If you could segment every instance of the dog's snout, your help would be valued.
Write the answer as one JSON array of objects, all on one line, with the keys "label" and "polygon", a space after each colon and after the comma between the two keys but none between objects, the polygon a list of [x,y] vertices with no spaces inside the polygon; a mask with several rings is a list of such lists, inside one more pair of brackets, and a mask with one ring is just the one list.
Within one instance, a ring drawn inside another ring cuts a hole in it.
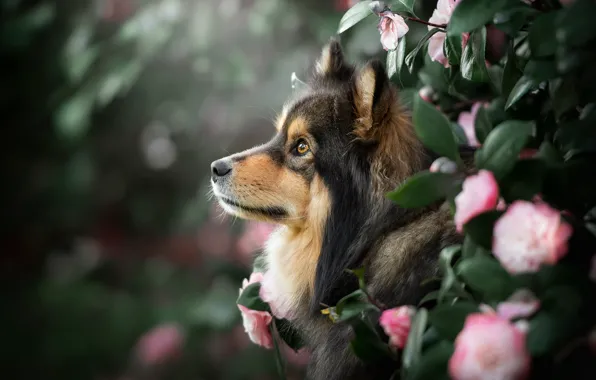
[{"label": "dog's snout", "polygon": [[232,162],[229,160],[225,159],[222,159],[215,161],[211,164],[212,177],[215,181],[218,178],[223,177],[229,174],[232,170]]}]

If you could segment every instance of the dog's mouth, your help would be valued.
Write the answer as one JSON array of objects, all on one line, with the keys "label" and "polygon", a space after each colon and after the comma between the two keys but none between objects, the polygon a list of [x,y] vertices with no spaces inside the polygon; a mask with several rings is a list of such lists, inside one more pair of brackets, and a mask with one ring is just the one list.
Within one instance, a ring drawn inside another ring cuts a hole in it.
[{"label": "dog's mouth", "polygon": [[274,219],[278,219],[283,218],[287,216],[287,212],[283,208],[275,206],[273,207],[260,207],[250,206],[244,205],[228,197],[218,195],[217,198],[225,205],[229,207],[234,211],[234,209],[240,210],[248,213],[261,215],[269,217]]}]

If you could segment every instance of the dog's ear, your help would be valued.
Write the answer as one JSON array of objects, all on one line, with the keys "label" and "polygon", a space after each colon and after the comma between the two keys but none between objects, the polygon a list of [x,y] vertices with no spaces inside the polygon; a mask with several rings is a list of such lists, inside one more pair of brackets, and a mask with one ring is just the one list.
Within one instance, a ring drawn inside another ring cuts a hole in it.
[{"label": "dog's ear", "polygon": [[353,94],[354,109],[356,114],[356,124],[354,130],[354,134],[360,139],[369,141],[374,140],[378,141],[383,132],[379,127],[384,124],[385,118],[391,113],[391,108],[395,103],[397,99],[397,93],[392,87],[384,67],[382,63],[376,59],[368,63],[355,75],[352,88]]},{"label": "dog's ear", "polygon": [[347,80],[352,76],[354,69],[351,65],[346,62],[342,47],[338,39],[333,37],[323,48],[319,57],[316,62],[315,66],[314,79],[324,79]]}]

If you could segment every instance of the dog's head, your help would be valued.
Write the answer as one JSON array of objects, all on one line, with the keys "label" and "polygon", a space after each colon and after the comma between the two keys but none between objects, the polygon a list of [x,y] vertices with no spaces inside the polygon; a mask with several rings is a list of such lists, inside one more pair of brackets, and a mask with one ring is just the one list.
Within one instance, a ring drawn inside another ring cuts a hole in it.
[{"label": "dog's head", "polygon": [[299,225],[307,222],[312,213],[319,213],[330,207],[334,185],[347,188],[356,188],[370,185],[377,190],[388,190],[404,177],[410,174],[417,164],[416,155],[419,146],[397,101],[396,91],[390,84],[383,66],[377,61],[370,62],[359,70],[345,62],[340,44],[333,39],[323,50],[305,90],[286,104],[276,123],[277,131],[271,140],[263,145],[217,160],[211,166],[213,192],[226,211],[242,218],[273,222],[290,225]]},{"label": "dog's head", "polygon": [[393,189],[399,182],[420,169],[425,158],[421,144],[415,136],[408,117],[398,103],[397,91],[389,80],[382,64],[373,60],[359,69],[345,62],[340,44],[334,39],[324,47],[304,90],[286,104],[276,123],[277,131],[271,140],[263,145],[214,161],[211,166],[213,192],[226,211],[242,218],[285,224],[299,233],[307,230],[318,255],[316,273],[308,274],[314,278],[313,308],[317,307],[319,302],[334,304],[339,293],[353,285],[346,282],[344,269],[357,265],[367,251],[390,221],[402,215],[384,198],[385,192]]}]

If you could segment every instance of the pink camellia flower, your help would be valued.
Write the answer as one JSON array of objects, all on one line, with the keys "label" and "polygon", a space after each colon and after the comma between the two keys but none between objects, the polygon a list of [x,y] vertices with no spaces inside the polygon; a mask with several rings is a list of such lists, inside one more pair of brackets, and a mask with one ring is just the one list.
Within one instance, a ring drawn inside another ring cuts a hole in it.
[{"label": "pink camellia flower", "polygon": [[[252,310],[242,305],[237,305],[242,315],[244,329],[253,343],[268,349],[273,348],[273,341],[269,326],[272,321],[272,317],[270,313],[266,311],[262,311]],[[247,286],[253,283],[263,281],[263,274],[255,272],[251,274],[250,279],[244,279],[240,293],[240,295]]]},{"label": "pink camellia flower", "polygon": [[269,304],[273,315],[277,318],[291,320],[294,316],[292,305],[292,299],[285,294],[282,287],[278,284],[274,275],[270,270],[264,276],[261,285],[259,297],[265,302]]},{"label": "pink camellia flower", "polygon": [[146,365],[155,365],[163,363],[179,355],[184,341],[184,336],[180,327],[176,324],[165,324],[156,327],[144,334],[140,339],[137,345],[137,354],[141,361]]},{"label": "pink camellia flower", "polygon": [[406,305],[395,308],[386,310],[380,315],[379,323],[387,335],[390,339],[389,344],[402,350],[405,346],[411,325],[411,319],[415,313],[415,308],[412,306]]},{"label": "pink camellia flower", "polygon": [[[429,23],[440,25],[444,25],[448,24],[454,9],[461,0],[438,0],[437,6],[429,20]],[[428,52],[431,60],[439,62],[445,67],[449,67],[448,61],[444,54],[443,46],[446,36],[446,34],[442,32],[437,32],[429,39]],[[469,33],[464,33],[462,36],[462,49],[466,46],[469,38]],[[436,27],[428,25],[428,31]]]},{"label": "pink camellia flower", "polygon": [[469,176],[463,182],[462,190],[455,198],[456,210],[454,218],[456,226],[458,232],[463,232],[463,226],[470,220],[483,212],[495,209],[499,200],[499,190],[497,182],[492,172],[485,170],[480,170],[478,174]]},{"label": "pink camellia flower", "polygon": [[572,227],[562,220],[560,213],[545,203],[535,203],[519,200],[512,203],[504,214],[496,221],[493,232],[493,252],[505,269],[514,274],[518,273],[537,272],[542,264],[554,264],[567,253],[568,247],[567,241],[572,234]]},{"label": "pink camellia flower", "polygon": [[448,363],[450,377],[455,380],[470,380],[481,379],[504,380],[521,380],[526,378],[529,373],[531,359],[525,344],[526,333],[507,320],[494,314],[473,313],[467,316],[463,329],[455,339],[455,350]]},{"label": "pink camellia flower", "polygon": [[510,320],[512,319],[529,317],[539,309],[540,305],[540,301],[529,289],[520,289],[515,292],[505,301],[498,304],[496,312],[500,317]]},{"label": "pink camellia flower", "polygon": [[487,103],[477,102],[472,105],[470,112],[465,111],[460,113],[458,119],[457,123],[461,126],[466,136],[468,141],[468,145],[475,147],[481,146],[477,139],[475,132],[475,121],[477,113],[481,106],[486,107]]},{"label": "pink camellia flower", "polygon": [[399,38],[402,38],[409,30],[409,28],[402,17],[390,11],[385,11],[380,14],[380,20],[378,24],[378,29],[381,36],[381,43],[385,51],[386,50],[395,50],[397,47]]}]

